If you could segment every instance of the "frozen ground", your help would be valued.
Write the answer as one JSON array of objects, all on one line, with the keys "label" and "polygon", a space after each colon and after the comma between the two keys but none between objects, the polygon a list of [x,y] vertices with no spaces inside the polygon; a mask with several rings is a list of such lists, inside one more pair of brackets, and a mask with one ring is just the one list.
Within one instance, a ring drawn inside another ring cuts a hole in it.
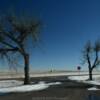
[{"label": "frozen ground", "polygon": [[11,80],[3,80],[1,81],[0,82],[0,88],[6,88],[10,87],[19,86],[23,84],[23,81]]},{"label": "frozen ground", "polygon": [[100,90],[100,89],[99,89],[95,86],[100,86],[100,75],[93,75],[93,80],[91,81],[88,80],[89,76],[87,75],[83,76],[69,76],[68,79],[77,81],[78,82],[86,83],[94,85],[94,87],[87,89],[90,90]]},{"label": "frozen ground", "polygon": [[[31,85],[25,85],[24,87],[23,82],[24,81],[12,80],[2,80],[4,81],[0,81],[0,93],[4,93],[15,92],[20,92],[35,91],[42,90],[47,88],[51,86],[52,85],[58,85],[62,83],[60,82],[52,82],[54,83],[50,82],[51,83],[39,82],[38,84],[34,84],[34,83]],[[60,73],[56,72],[58,73],[46,73],[36,74],[32,74],[31,76],[33,75],[35,77],[52,76],[69,76],[67,77],[71,80],[74,80],[80,82],[91,84],[92,84],[96,87],[89,88],[88,90],[100,90],[94,85],[100,85],[100,77],[99,72],[95,72],[94,74],[96,75],[93,75],[93,81],[88,81],[88,73],[86,72],[80,72],[82,73],[76,72],[64,72]],[[0,78],[3,78],[1,75]],[[6,78],[9,78],[7,75]],[[16,76],[17,75],[13,76],[16,77]]]},{"label": "frozen ground", "polygon": [[[80,71],[82,72],[74,71],[61,71],[57,72],[56,71],[52,72],[31,72],[30,75],[32,77],[43,77],[48,76],[46,77],[53,76],[69,76],[76,75],[74,76],[79,75],[88,75],[88,72],[86,71]],[[4,72],[0,73],[0,79],[13,78],[24,78],[24,74],[22,73],[16,72],[18,73],[12,72],[5,72],[3,73]],[[100,72],[98,71],[94,71],[93,74],[100,75]]]},{"label": "frozen ground", "polygon": [[52,85],[58,85],[62,83],[60,82],[46,83],[41,81],[37,84],[27,85],[23,85],[23,82],[22,81],[12,80],[7,80],[3,81],[0,81],[0,93],[4,93],[15,92],[26,92],[33,91],[42,90],[47,88]]}]

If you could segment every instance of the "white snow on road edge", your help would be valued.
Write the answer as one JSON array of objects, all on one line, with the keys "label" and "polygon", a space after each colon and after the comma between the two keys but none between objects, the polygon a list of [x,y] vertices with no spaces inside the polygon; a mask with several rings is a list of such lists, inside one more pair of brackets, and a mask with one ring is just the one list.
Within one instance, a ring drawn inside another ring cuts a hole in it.
[{"label": "white snow on road edge", "polygon": [[9,87],[19,86],[23,84],[23,81],[13,80],[0,80],[0,88],[4,88]]},{"label": "white snow on road edge", "polygon": [[[99,75],[95,75],[94,74],[93,79],[94,80],[90,81],[88,79],[89,76],[88,75],[86,76],[69,76],[68,79],[78,81],[76,82],[80,82],[94,85],[99,85],[100,87],[100,75],[98,76]],[[93,90],[97,91],[95,90],[100,90],[100,89],[99,89],[96,87],[91,87],[93,88],[88,88],[88,90],[92,90],[95,91]]]},{"label": "white snow on road edge", "polygon": [[81,82],[95,85],[100,85],[100,76],[96,75],[98,76],[94,75],[96,76],[93,76],[93,80],[92,81],[88,80],[88,76],[89,78],[88,74],[87,76],[69,76],[68,79],[78,81],[76,82]]},{"label": "white snow on road edge", "polygon": [[[0,88],[0,93],[4,93],[17,92],[23,92],[36,91],[42,90],[47,88],[52,85],[58,85],[62,83],[60,82],[54,82],[50,83],[40,82],[38,84],[28,85],[21,85],[19,86],[15,85],[14,87],[6,87],[2,86],[5,88]],[[9,84],[10,82],[11,81],[12,82],[11,79],[9,82],[8,80]],[[4,82],[8,82],[6,81],[2,81]],[[1,80],[0,83],[1,85]],[[12,83],[10,85],[11,86]],[[3,85],[3,84],[2,83],[2,85]],[[4,83],[4,85],[5,85],[5,84]]]},{"label": "white snow on road edge", "polygon": [[79,81],[83,81],[88,79],[88,76],[69,76],[68,79],[73,80]]},{"label": "white snow on road edge", "polygon": [[90,91],[95,91],[100,90],[100,89],[99,89],[96,87],[92,87],[87,89]]}]

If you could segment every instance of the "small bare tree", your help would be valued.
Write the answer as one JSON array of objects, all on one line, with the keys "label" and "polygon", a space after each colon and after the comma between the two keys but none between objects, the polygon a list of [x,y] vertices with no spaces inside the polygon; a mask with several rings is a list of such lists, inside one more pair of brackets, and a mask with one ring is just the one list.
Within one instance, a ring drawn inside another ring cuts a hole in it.
[{"label": "small bare tree", "polygon": [[24,74],[25,72],[24,84],[28,84],[30,83],[29,70],[29,54],[26,49],[28,49],[27,46],[28,45],[30,44],[29,40],[32,39],[33,39],[34,42],[38,41],[39,32],[38,31],[40,24],[40,22],[35,20],[32,18],[30,18],[23,16],[9,15],[11,16],[6,16],[3,18],[1,18],[0,23],[0,53],[2,56],[6,56],[8,59],[12,52],[13,53],[17,53],[21,54],[24,59]]},{"label": "small bare tree", "polygon": [[92,80],[93,79],[92,76],[93,69],[97,67],[99,65],[100,65],[99,53],[100,49],[100,41],[98,40],[97,40],[94,45],[94,47],[89,40],[88,42],[87,42],[84,49],[83,54],[84,63],[87,63],[88,64],[89,74],[89,80]]}]

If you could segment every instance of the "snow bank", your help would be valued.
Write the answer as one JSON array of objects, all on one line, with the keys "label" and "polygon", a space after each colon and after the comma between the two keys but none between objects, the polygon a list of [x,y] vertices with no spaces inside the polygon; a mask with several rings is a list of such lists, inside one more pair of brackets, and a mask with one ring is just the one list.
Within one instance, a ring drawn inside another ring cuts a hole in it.
[{"label": "snow bank", "polygon": [[96,75],[94,76],[93,77],[93,81],[90,81],[88,80],[88,76],[69,76],[68,79],[78,81],[76,82],[81,82],[95,85],[100,85],[100,76]]},{"label": "snow bank", "polygon": [[[79,81],[77,80],[81,81],[88,80],[89,76],[87,75],[83,75],[85,76],[82,75],[80,76],[69,76],[68,79],[72,80],[76,80]],[[93,75],[93,80],[99,81],[100,83],[100,75]]]},{"label": "snow bank", "polygon": [[60,85],[62,83],[60,82],[55,82],[53,83],[48,83],[49,87],[51,85]]},{"label": "snow bank", "polygon": [[14,87],[2,88],[1,87],[0,92],[4,93],[7,92],[5,93],[12,92],[25,92],[32,91],[41,90],[45,89],[49,87],[47,84],[43,83],[37,83],[39,84],[31,85],[27,85],[23,86],[25,85],[21,86]]},{"label": "snow bank", "polygon": [[22,85],[23,83],[23,81],[13,80],[1,80],[0,83],[0,88],[12,87]]},{"label": "snow bank", "polygon": [[92,81],[84,81],[82,82],[94,85],[100,85],[100,81],[99,83],[98,80],[94,80]]},{"label": "snow bank", "polygon": [[88,76],[69,76],[68,79],[73,80],[79,81],[83,81],[88,79]]},{"label": "snow bank", "polygon": [[96,87],[92,87],[87,89],[90,91],[95,91],[100,90],[100,89],[99,89]]},{"label": "snow bank", "polygon": [[[68,79],[78,81],[76,82],[88,83],[86,84],[96,85],[100,85],[100,75],[94,75],[93,78],[93,80],[91,81],[88,80],[88,76],[69,76]],[[93,88],[88,88],[88,90],[100,90],[100,89],[99,89],[96,87],[91,87]]]},{"label": "snow bank", "polygon": [[[45,89],[52,85],[57,85],[62,83],[60,82],[46,83],[42,81],[41,80],[38,84],[30,85],[22,85],[22,84],[19,86],[18,86],[20,82],[18,84],[16,83],[17,84],[12,84],[13,81],[11,80],[7,81],[2,81],[2,82],[0,81],[0,85],[4,88],[0,88],[0,93],[4,93],[17,92],[23,92],[36,91]],[[9,85],[7,85],[11,87],[9,87],[5,86],[5,84],[1,84],[1,83],[5,83],[4,82],[8,82]],[[13,85],[14,87],[12,87]],[[14,82],[15,82],[15,81],[14,80]],[[17,81],[16,80],[16,82],[17,82]],[[16,86],[14,86],[14,85],[15,85]]]}]

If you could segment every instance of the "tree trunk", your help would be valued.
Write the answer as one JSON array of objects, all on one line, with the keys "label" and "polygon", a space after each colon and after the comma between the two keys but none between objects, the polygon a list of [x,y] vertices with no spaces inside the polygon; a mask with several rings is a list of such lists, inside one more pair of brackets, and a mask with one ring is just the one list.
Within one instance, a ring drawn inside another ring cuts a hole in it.
[{"label": "tree trunk", "polygon": [[29,56],[30,55],[26,54],[24,56],[24,65],[25,63],[24,72],[25,76],[24,80],[24,84],[30,84],[29,69]]},{"label": "tree trunk", "polygon": [[92,77],[92,69],[89,69],[89,80],[90,80],[94,79]]}]

